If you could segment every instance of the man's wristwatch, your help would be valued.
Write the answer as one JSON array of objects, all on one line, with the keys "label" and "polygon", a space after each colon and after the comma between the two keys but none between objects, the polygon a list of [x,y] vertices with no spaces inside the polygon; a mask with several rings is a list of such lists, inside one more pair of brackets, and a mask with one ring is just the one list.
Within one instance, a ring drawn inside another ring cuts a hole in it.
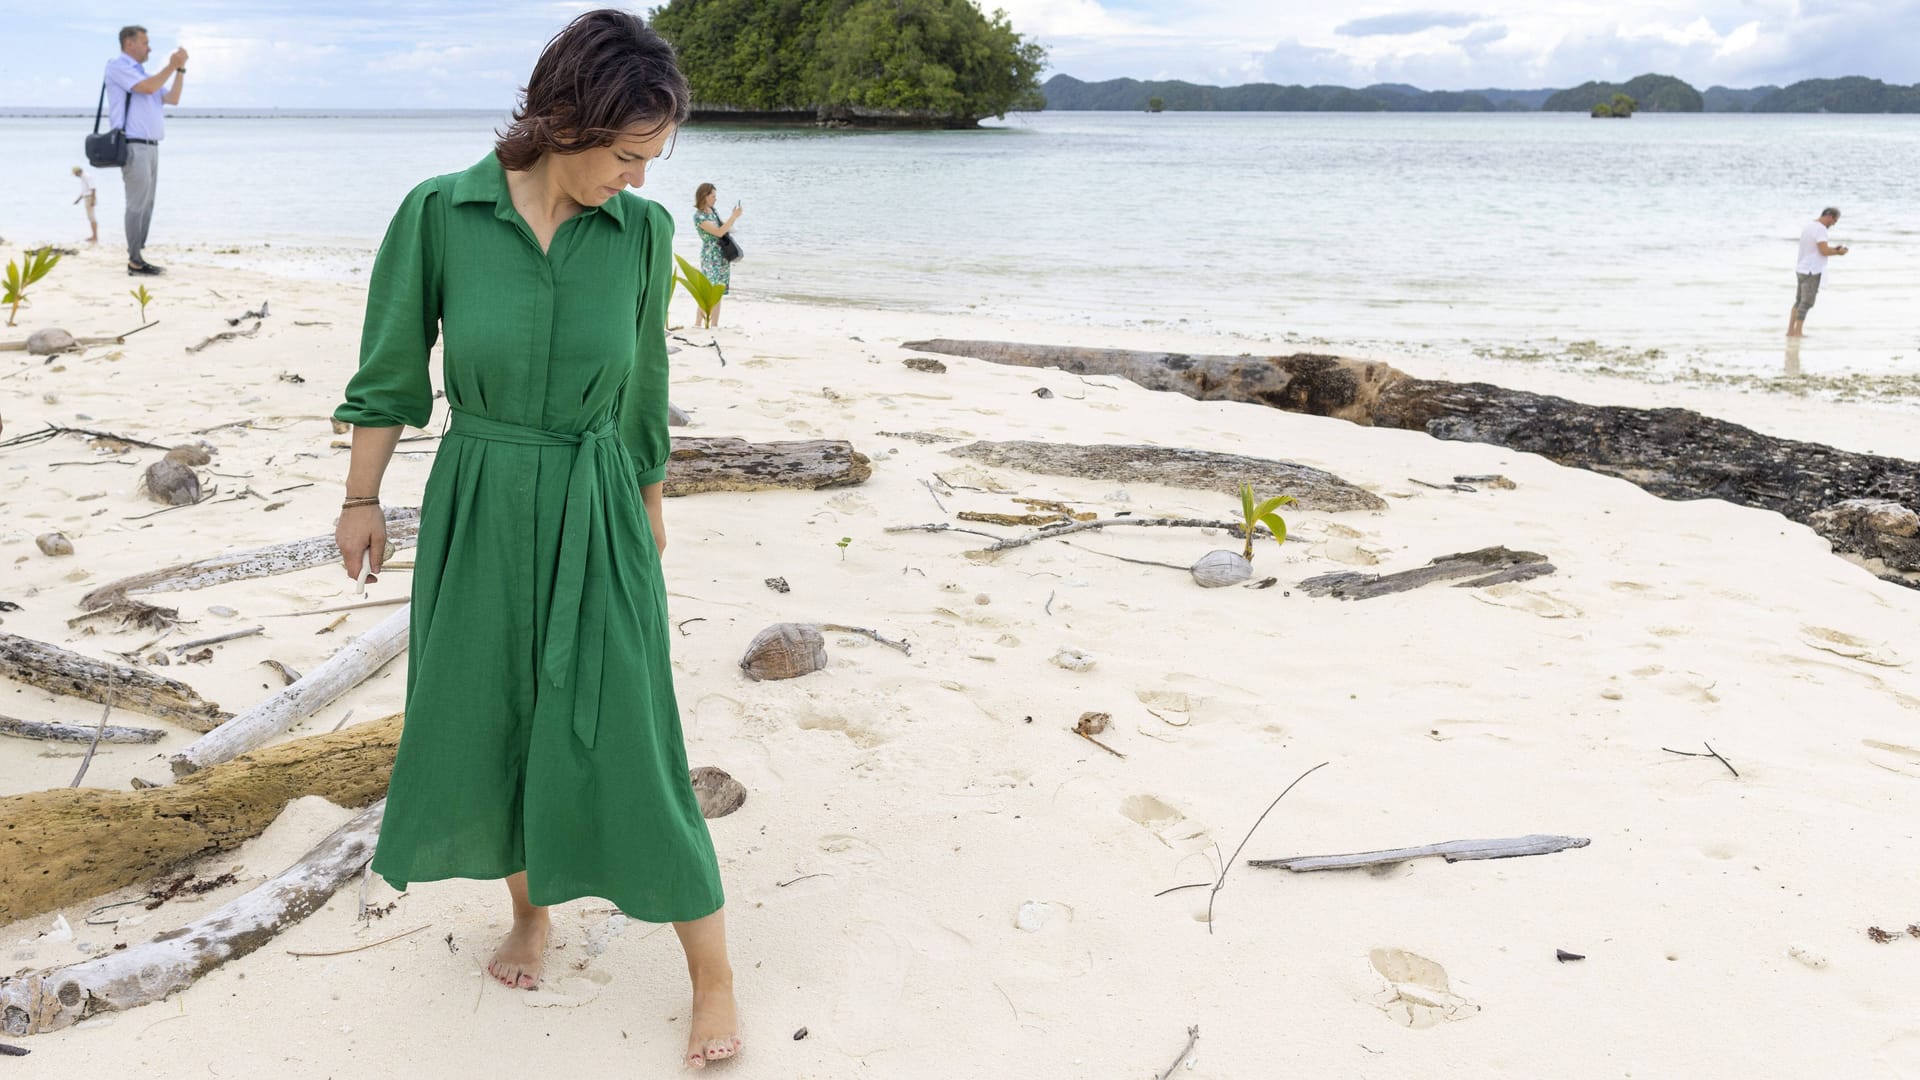
[{"label": "man's wristwatch", "polygon": [[185,74],[187,70],[184,66],[175,69],[177,74]]}]

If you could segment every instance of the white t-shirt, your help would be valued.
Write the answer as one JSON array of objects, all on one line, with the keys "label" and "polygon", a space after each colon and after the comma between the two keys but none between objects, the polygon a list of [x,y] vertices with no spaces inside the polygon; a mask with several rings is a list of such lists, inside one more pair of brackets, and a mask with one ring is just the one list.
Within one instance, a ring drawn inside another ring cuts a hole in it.
[{"label": "white t-shirt", "polygon": [[81,187],[81,194],[84,196],[93,194],[94,188],[87,176],[83,172],[76,177]]},{"label": "white t-shirt", "polygon": [[1829,261],[1828,256],[1821,254],[1819,245],[1828,241],[1829,232],[1826,226],[1817,220],[1804,228],[1800,238],[1796,272],[1802,274],[1823,274]]}]

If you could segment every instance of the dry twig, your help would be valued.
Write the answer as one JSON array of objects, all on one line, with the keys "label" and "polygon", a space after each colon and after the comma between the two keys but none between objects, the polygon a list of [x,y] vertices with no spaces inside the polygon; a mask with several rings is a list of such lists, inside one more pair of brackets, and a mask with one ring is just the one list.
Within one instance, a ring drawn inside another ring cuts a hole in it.
[{"label": "dry twig", "polygon": [[1287,786],[1260,816],[1246,835],[1231,857],[1223,861],[1218,879],[1214,883],[1209,895],[1207,914],[1208,931],[1211,936],[1213,922],[1212,915],[1216,894],[1223,889],[1227,875],[1254,832],[1279,802],[1300,782],[1317,770],[1326,766],[1330,762],[1322,762],[1303,773]]}]

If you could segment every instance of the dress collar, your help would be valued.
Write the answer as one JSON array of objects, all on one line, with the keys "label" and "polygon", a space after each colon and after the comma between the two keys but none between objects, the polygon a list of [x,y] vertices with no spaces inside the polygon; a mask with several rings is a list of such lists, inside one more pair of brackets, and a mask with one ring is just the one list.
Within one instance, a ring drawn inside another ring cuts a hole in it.
[{"label": "dress collar", "polygon": [[[490,153],[456,176],[452,191],[452,201],[455,206],[467,203],[494,203],[496,219],[512,220],[516,215],[505,179],[505,173],[494,152]],[[585,213],[602,212],[624,230],[629,196],[624,192],[596,208],[588,208]]]}]

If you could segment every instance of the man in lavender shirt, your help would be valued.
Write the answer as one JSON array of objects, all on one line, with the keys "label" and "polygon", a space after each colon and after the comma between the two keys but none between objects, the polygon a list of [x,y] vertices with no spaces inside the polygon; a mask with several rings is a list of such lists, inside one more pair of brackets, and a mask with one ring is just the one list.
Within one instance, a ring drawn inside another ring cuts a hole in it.
[{"label": "man in lavender shirt", "polygon": [[[126,195],[125,224],[129,276],[152,276],[164,271],[146,262],[142,255],[152,217],[157,181],[159,144],[164,136],[163,105],[176,105],[180,101],[188,53],[184,48],[176,48],[161,71],[150,75],[143,66],[151,51],[145,27],[127,25],[118,32],[122,52],[106,64],[105,76],[113,126],[124,131],[128,144],[123,176]],[[170,88],[164,88],[170,75],[173,81]]]}]

